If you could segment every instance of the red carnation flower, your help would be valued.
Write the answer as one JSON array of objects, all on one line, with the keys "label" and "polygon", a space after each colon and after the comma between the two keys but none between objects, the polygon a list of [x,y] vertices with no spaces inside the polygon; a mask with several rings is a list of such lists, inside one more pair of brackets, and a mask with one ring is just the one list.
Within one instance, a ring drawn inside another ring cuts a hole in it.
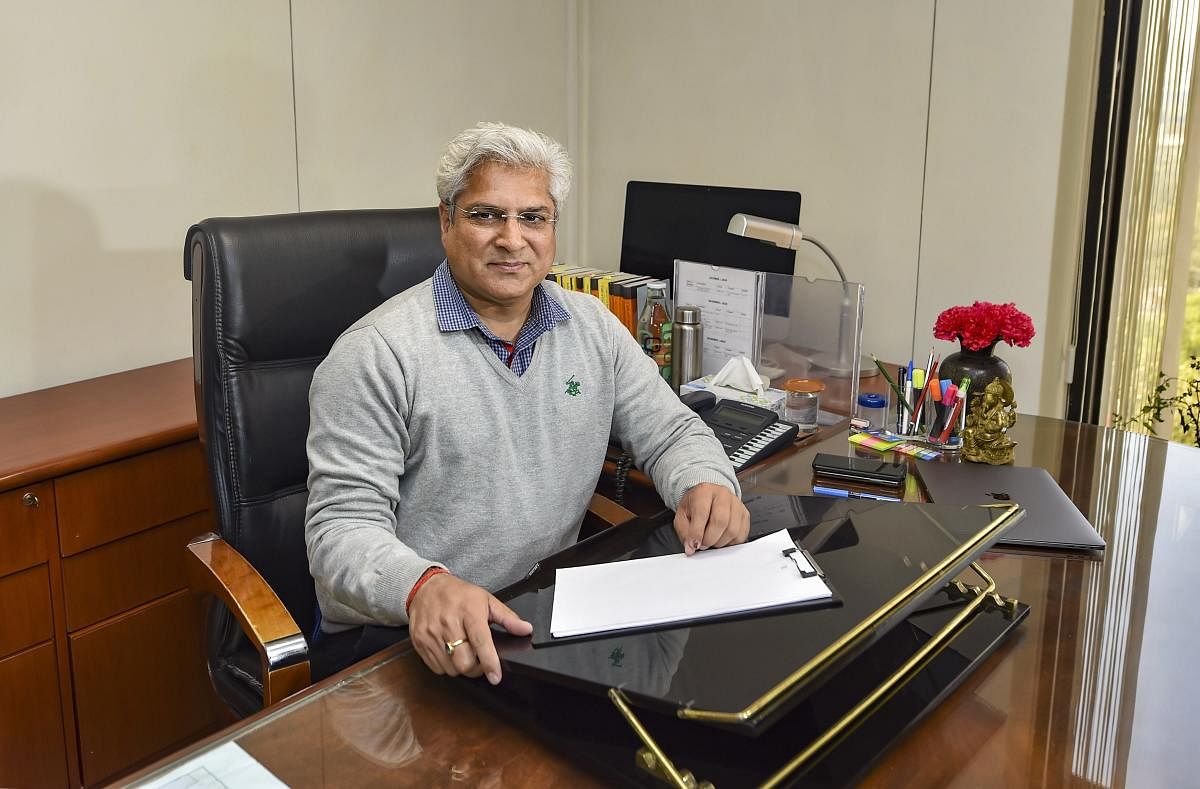
[{"label": "red carnation flower", "polygon": [[938,315],[933,328],[934,337],[941,340],[958,341],[968,350],[980,350],[1002,341],[1014,346],[1027,347],[1035,334],[1032,320],[1012,303],[1000,304],[976,301],[968,307],[958,306],[948,308]]}]

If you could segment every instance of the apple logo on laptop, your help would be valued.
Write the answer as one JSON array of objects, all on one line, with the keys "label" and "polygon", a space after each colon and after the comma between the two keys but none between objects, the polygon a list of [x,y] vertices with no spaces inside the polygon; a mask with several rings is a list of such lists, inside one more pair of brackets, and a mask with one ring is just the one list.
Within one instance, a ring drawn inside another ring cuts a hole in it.
[{"label": "apple logo on laptop", "polygon": [[1010,501],[1011,499],[1010,495],[1005,492],[990,492],[986,494],[989,497],[998,501]]}]

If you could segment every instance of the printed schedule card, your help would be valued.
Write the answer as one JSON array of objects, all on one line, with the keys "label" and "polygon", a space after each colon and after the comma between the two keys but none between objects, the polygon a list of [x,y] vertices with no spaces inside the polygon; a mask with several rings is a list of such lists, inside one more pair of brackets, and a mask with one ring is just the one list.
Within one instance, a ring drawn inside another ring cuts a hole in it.
[{"label": "printed schedule card", "polygon": [[761,348],[763,273],[680,260],[675,260],[675,304],[700,306],[703,335],[702,375],[716,374],[731,357],[744,356],[757,366]]}]

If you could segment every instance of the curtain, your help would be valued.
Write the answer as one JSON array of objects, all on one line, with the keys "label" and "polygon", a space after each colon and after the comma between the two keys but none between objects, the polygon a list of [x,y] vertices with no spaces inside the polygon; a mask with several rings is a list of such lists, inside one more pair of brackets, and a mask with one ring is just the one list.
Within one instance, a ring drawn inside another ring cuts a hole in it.
[{"label": "curtain", "polygon": [[[1180,275],[1179,260],[1190,252],[1195,211],[1195,176],[1189,178],[1187,168],[1200,0],[1148,0],[1143,7],[1139,63],[1132,110],[1119,243],[1114,274],[1112,307],[1107,341],[1106,410],[1117,422],[1135,415],[1158,384],[1160,370],[1176,375],[1178,344],[1166,334],[1173,303],[1178,312],[1187,283]],[[1162,436],[1169,437],[1172,424],[1162,425]]]}]

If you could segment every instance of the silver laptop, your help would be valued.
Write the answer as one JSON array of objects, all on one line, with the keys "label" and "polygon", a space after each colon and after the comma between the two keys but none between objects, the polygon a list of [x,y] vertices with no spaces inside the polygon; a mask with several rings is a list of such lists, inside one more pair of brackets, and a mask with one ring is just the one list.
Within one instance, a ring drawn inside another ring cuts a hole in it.
[{"label": "silver laptop", "polygon": [[1102,549],[1106,546],[1104,540],[1046,470],[1040,468],[957,463],[922,462],[918,466],[920,475],[934,503],[966,505],[1012,501],[1021,505],[1026,511],[1026,517],[1002,536],[998,543],[1041,548]]}]

